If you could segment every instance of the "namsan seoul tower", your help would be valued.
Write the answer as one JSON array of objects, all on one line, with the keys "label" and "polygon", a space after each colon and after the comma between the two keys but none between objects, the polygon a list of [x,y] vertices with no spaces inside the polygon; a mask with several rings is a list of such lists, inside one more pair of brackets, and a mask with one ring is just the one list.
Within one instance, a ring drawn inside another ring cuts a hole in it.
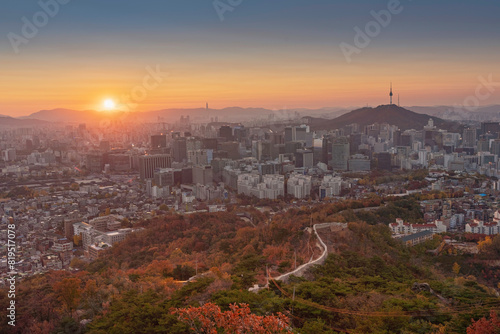
[{"label": "namsan seoul tower", "polygon": [[390,95],[389,93],[390,98],[390,102],[391,106],[393,104],[392,100],[393,96],[392,87],[392,83],[391,81],[390,88]]}]

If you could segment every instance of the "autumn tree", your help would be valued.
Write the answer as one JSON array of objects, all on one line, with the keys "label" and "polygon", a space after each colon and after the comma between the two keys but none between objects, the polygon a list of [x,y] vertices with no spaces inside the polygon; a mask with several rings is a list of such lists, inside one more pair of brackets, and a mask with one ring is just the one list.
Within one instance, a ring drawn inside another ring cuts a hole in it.
[{"label": "autumn tree", "polygon": [[200,307],[194,307],[173,309],[172,313],[177,316],[180,321],[188,325],[194,333],[208,333],[212,334],[221,333],[262,334],[285,333],[293,333],[290,324],[290,319],[285,315],[281,313],[277,313],[277,315],[259,316],[252,314],[247,304],[230,304],[230,310],[224,312],[216,305],[212,303],[208,303]]},{"label": "autumn tree", "polygon": [[70,268],[77,269],[81,270],[85,268],[87,264],[85,261],[80,259],[81,258],[75,257],[71,260],[70,264]]},{"label": "autumn tree", "polygon": [[80,246],[82,242],[82,236],[80,235],[74,235],[73,238],[73,243],[74,243],[76,247]]},{"label": "autumn tree", "polygon": [[457,275],[458,275],[460,271],[461,267],[456,261],[453,265],[453,268],[452,269],[456,276]]},{"label": "autumn tree", "polygon": [[66,278],[58,282],[54,286],[54,290],[59,300],[62,302],[69,312],[70,315],[72,315],[73,311],[78,305],[80,301],[81,293],[81,287],[80,289],[81,281],[79,278]]},{"label": "autumn tree", "polygon": [[485,239],[478,242],[478,247],[479,251],[484,252],[488,249],[487,248],[491,246],[492,245],[492,241],[491,237],[487,236],[486,237]]},{"label": "autumn tree", "polygon": [[491,310],[490,315],[490,320],[484,317],[476,321],[472,320],[472,324],[467,328],[467,334],[491,334],[500,333],[500,320],[495,312]]},{"label": "autumn tree", "polygon": [[97,314],[102,310],[103,294],[98,288],[96,281],[90,278],[86,283],[85,287],[82,291],[81,295],[82,297],[82,303],[86,309],[88,309],[93,315]]}]

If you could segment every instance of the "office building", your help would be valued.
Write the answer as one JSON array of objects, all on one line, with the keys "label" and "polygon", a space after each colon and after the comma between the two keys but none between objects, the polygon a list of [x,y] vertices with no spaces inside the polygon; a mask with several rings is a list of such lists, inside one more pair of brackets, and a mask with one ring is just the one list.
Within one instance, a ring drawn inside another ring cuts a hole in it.
[{"label": "office building", "polygon": [[151,138],[151,147],[154,149],[166,148],[167,146],[167,136],[162,134],[158,135],[152,135]]},{"label": "office building", "polygon": [[378,166],[377,164],[378,169],[382,170],[386,170],[391,171],[392,169],[392,155],[388,152],[382,152],[377,154]]},{"label": "office building", "polygon": [[312,168],[314,164],[313,158],[313,151],[300,149],[295,152],[295,166],[298,168]]},{"label": "office building", "polygon": [[233,139],[233,131],[232,127],[225,125],[226,126],[221,126],[221,128],[219,130],[219,137],[223,138],[227,141],[232,141]]},{"label": "office building", "polygon": [[159,154],[155,155],[147,155],[139,157],[139,171],[141,180],[150,179],[154,179],[154,170],[162,168],[170,168],[172,163],[172,159],[170,155],[166,154]]},{"label": "office building", "polygon": [[213,177],[212,166],[210,165],[198,165],[193,167],[193,184],[211,185],[213,182]]},{"label": "office building", "polygon": [[350,154],[350,143],[346,137],[341,137],[332,139],[332,159],[330,162],[330,166],[335,170],[348,170],[348,162]]},{"label": "office building", "polygon": [[476,146],[476,144],[477,132],[475,128],[467,128],[469,129],[464,129],[462,139],[462,146],[466,148],[472,148]]},{"label": "office building", "polygon": [[174,169],[170,168],[161,168],[155,170],[153,180],[154,178],[154,184],[159,187],[170,186],[174,185]]},{"label": "office building", "polygon": [[173,161],[178,162],[182,162],[186,160],[187,160],[187,142],[185,137],[181,137],[174,139],[174,140],[172,144],[172,155]]},{"label": "office building", "polygon": [[371,161],[369,157],[361,154],[356,154],[352,156],[351,156],[348,161],[348,170],[351,171],[369,171],[371,168]]}]

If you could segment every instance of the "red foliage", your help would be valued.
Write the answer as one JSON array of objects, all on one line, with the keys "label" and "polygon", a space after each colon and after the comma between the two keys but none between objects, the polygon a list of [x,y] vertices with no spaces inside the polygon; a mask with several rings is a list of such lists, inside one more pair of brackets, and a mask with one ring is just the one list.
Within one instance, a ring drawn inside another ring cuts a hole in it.
[{"label": "red foliage", "polygon": [[222,312],[218,306],[212,303],[208,303],[200,307],[191,307],[183,309],[173,309],[172,313],[178,316],[179,320],[190,326],[191,330],[197,333],[205,333],[214,334],[221,333],[217,330],[224,330],[225,333],[256,334],[293,333],[290,324],[290,319],[285,315],[279,312],[277,315],[259,316],[252,314],[247,304],[232,304],[229,311]]},{"label": "red foliage", "polygon": [[495,312],[491,310],[490,315],[490,319],[486,319],[486,317],[481,318],[477,321],[472,320],[472,324],[467,328],[467,334],[489,334],[500,333],[500,320]]}]

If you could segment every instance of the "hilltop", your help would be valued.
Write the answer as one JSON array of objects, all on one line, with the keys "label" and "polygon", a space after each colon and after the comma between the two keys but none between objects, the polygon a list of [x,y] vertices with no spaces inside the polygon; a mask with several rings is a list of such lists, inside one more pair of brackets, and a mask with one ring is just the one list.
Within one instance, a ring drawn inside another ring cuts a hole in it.
[{"label": "hilltop", "polygon": [[434,125],[440,128],[450,130],[457,130],[460,126],[455,123],[446,121],[438,117],[417,113],[393,104],[391,105],[381,105],[375,108],[368,107],[357,109],[331,120],[320,118],[307,117],[308,123],[314,130],[327,130],[340,128],[350,124],[356,123],[363,127],[364,126],[376,123],[386,123],[397,126],[402,130],[412,129],[421,130],[428,122],[430,118],[434,121]]}]

